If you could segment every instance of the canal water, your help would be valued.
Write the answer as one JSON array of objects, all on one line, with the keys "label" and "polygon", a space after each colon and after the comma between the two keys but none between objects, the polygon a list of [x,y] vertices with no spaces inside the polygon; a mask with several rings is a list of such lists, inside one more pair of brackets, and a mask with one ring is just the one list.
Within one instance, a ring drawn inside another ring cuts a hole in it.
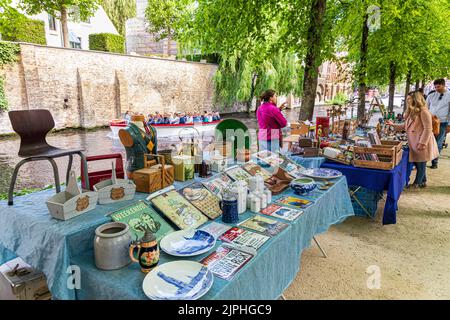
[{"label": "canal water", "polygon": [[[84,149],[87,156],[108,154],[115,153],[121,153],[125,162],[125,151],[119,140],[114,140],[109,137],[110,129],[106,128],[93,131],[73,130],[75,131],[66,131],[49,134],[47,138],[48,143],[57,147],[71,149],[79,148]],[[24,164],[20,169],[16,184],[15,192],[25,188],[40,188],[54,183],[53,172],[49,161],[37,161]],[[20,138],[16,137],[10,137],[8,138],[0,138],[0,194],[8,192],[9,185],[15,165],[22,159],[17,155],[20,147]],[[225,115],[224,118],[233,118],[238,119],[243,122],[251,129],[257,129],[257,123],[254,112],[250,117],[246,114]],[[59,170],[60,181],[64,183],[68,160],[67,156],[55,159]],[[89,171],[105,170],[105,168],[109,168],[111,164],[110,160],[89,162]],[[74,156],[73,168],[78,176],[80,174],[80,161],[78,156]],[[298,112],[287,110],[286,115],[289,121],[295,121],[298,117]],[[173,142],[179,141],[179,137],[172,137]],[[160,141],[159,144],[169,144],[169,141]]]}]

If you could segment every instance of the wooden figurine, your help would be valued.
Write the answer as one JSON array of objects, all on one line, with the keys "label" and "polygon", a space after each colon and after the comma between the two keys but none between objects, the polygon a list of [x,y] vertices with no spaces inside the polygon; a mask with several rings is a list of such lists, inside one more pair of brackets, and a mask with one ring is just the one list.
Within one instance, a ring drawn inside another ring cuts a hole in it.
[{"label": "wooden figurine", "polygon": [[82,193],[77,183],[74,171],[71,170],[68,183],[66,190],[55,195],[48,199],[46,203],[52,217],[61,220],[66,220],[70,219],[94,209],[96,207],[98,196],[97,192],[84,192]]},{"label": "wooden figurine", "polygon": [[128,200],[133,199],[136,191],[136,186],[133,181],[129,180],[121,179],[117,179],[116,177],[115,162],[112,162],[112,178],[107,180],[102,181],[94,185],[94,190],[99,193],[99,204],[105,204]]}]

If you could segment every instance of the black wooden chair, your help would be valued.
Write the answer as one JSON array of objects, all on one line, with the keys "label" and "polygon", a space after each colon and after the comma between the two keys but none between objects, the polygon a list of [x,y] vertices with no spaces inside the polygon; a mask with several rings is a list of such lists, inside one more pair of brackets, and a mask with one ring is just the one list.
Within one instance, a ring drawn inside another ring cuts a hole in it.
[{"label": "black wooden chair", "polygon": [[32,110],[10,111],[9,116],[13,129],[21,138],[20,149],[18,155],[24,159],[17,164],[14,170],[9,189],[8,198],[8,205],[13,205],[13,192],[19,169],[24,164],[31,161],[48,160],[51,164],[53,168],[55,182],[56,192],[60,192],[60,185],[58,168],[54,158],[69,156],[69,160],[66,177],[66,184],[68,183],[69,175],[73,160],[73,154],[78,154],[81,158],[81,164],[84,168],[85,180],[87,184],[86,188],[89,189],[89,184],[87,174],[87,162],[82,149],[63,149],[52,146],[47,143],[46,138],[47,133],[54,128],[55,124],[54,120],[51,114],[48,110],[40,109]]}]

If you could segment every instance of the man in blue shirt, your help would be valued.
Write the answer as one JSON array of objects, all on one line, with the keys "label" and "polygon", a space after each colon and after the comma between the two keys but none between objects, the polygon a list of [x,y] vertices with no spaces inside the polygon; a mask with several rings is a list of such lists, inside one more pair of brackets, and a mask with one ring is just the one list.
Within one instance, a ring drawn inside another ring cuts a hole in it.
[{"label": "man in blue shirt", "polygon": [[[429,107],[431,113],[439,118],[440,122],[439,134],[436,137],[439,153],[442,151],[445,138],[450,117],[450,93],[446,87],[446,83],[445,79],[438,79],[434,81],[434,86],[436,91],[428,95],[427,99],[427,103]],[[431,169],[436,169],[438,166],[438,157],[432,161]]]}]

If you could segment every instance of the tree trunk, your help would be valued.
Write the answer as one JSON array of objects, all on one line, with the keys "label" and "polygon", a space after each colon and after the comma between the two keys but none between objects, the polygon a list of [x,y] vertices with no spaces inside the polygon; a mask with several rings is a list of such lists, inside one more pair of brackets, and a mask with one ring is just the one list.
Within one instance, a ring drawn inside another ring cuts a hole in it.
[{"label": "tree trunk", "polygon": [[255,73],[254,73],[252,78],[251,89],[250,96],[247,102],[247,112],[249,116],[251,113],[252,102],[253,100],[256,87],[257,74]]},{"label": "tree trunk", "polygon": [[393,62],[391,62],[390,65],[389,84],[389,105],[388,103],[389,112],[393,112],[394,104],[395,87],[396,73],[396,64]]},{"label": "tree trunk", "polygon": [[421,83],[421,88],[424,89],[426,84],[426,80],[424,78]]},{"label": "tree trunk", "polygon": [[415,90],[418,90],[420,86],[420,80],[416,80],[415,85]]},{"label": "tree trunk", "polygon": [[70,46],[69,36],[68,25],[68,15],[67,8],[64,6],[62,6],[60,11],[61,19],[62,32],[63,40],[63,45],[65,48],[69,48]]},{"label": "tree trunk", "polygon": [[360,61],[358,81],[359,83],[358,91],[359,97],[359,102],[357,112],[357,118],[360,122],[364,119],[365,115],[365,104],[366,82],[367,61],[368,45],[368,36],[369,32],[368,23],[368,14],[366,14],[363,22],[363,26],[361,42],[360,49]]},{"label": "tree trunk", "polygon": [[307,120],[312,120],[318,82],[318,68],[320,64],[320,53],[322,38],[322,33],[324,25],[324,19],[326,8],[326,0],[313,0],[310,13],[309,21],[309,25],[307,37],[307,52],[305,60],[305,65],[303,87],[303,93],[299,118],[300,121]]},{"label": "tree trunk", "polygon": [[406,102],[408,94],[410,90],[411,80],[411,69],[409,69],[406,79],[406,83],[405,90],[404,100],[403,111],[406,111],[406,106],[407,108]]}]

